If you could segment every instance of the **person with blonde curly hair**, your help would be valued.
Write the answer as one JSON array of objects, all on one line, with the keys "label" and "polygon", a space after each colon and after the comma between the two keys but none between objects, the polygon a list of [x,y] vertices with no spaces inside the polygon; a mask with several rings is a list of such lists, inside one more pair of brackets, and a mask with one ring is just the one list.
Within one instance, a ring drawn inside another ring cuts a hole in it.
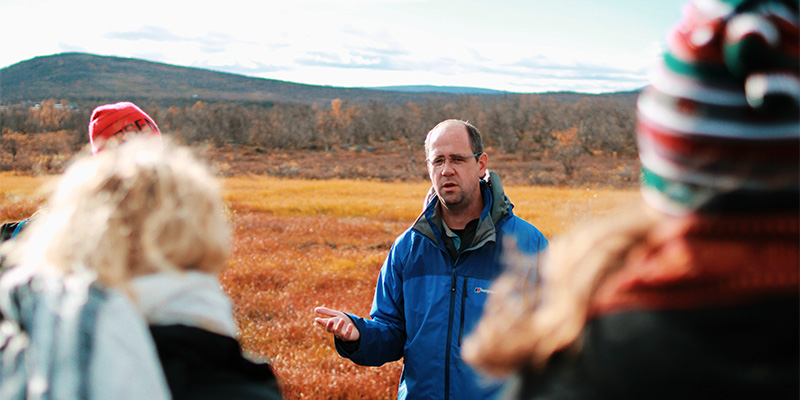
[{"label": "person with blonde curly hair", "polygon": [[[231,302],[220,286],[217,276],[228,260],[231,232],[216,180],[188,148],[175,146],[157,137],[139,136],[79,160],[67,169],[49,200],[45,212],[22,233],[10,256],[15,265],[3,278],[4,283],[24,282],[19,276],[55,275],[65,280],[74,275],[88,276],[87,284],[110,294],[124,293],[138,316],[129,312],[106,316],[115,323],[131,325],[143,316],[149,328],[173,398],[281,398],[270,365],[252,362],[243,356],[239,347]],[[100,317],[90,339],[93,354],[103,355],[98,364],[116,363],[130,367],[124,360],[133,354],[141,357],[136,349],[103,348],[103,329],[108,327]],[[111,390],[143,390],[136,382],[128,383],[111,368],[96,371],[98,380],[91,379],[89,387],[106,386]],[[69,368],[55,368],[55,378]],[[140,372],[127,370],[132,375],[139,376]],[[105,315],[101,304],[101,318]]]}]

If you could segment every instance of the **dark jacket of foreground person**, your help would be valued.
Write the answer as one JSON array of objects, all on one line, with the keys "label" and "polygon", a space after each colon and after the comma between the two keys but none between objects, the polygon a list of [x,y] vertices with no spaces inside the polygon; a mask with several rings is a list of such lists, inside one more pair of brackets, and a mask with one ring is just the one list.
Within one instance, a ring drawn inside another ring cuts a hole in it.
[{"label": "dark jacket of foreground person", "polygon": [[198,399],[219,400],[234,399],[269,400],[281,398],[278,382],[269,363],[252,362],[243,353],[237,338],[238,334],[230,300],[223,290],[217,277],[213,274],[191,271],[162,272],[140,276],[131,280],[129,289],[134,295],[136,308],[147,319],[166,378],[173,399]]},{"label": "dark jacket of foreground person", "polygon": [[256,364],[242,357],[238,342],[233,338],[193,327],[180,325],[152,326],[151,330],[173,399],[217,399],[281,399],[278,383],[269,364]]},{"label": "dark jacket of foreground person", "polygon": [[629,262],[598,289],[596,305],[581,335],[580,353],[567,350],[554,355],[541,376],[530,369],[522,373],[510,391],[514,398],[533,399],[703,399],[714,398],[737,399],[800,399],[800,298],[798,292],[800,258],[798,254],[798,216],[797,212],[787,214],[694,218],[677,221],[651,237],[652,241],[633,248]]}]

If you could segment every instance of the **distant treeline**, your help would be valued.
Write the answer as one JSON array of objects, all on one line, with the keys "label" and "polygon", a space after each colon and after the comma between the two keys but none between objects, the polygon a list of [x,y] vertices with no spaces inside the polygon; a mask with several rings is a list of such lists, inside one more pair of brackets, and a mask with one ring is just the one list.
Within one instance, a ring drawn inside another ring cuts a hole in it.
[{"label": "distant treeline", "polygon": [[[462,95],[447,101],[436,100],[398,105],[377,101],[354,104],[337,99],[325,106],[288,103],[193,102],[169,106],[137,102],[156,122],[164,133],[173,135],[186,144],[229,145],[252,145],[272,149],[300,149],[323,150],[344,146],[372,146],[389,143],[401,146],[420,146],[426,134],[438,121],[450,118],[468,119],[482,131],[486,145],[504,153],[557,156],[567,170],[573,158],[586,154],[632,157],[636,155],[635,134],[635,106],[630,102],[614,98],[589,96],[578,102],[562,101],[537,95],[469,96]],[[87,127],[92,109],[98,105],[89,102],[73,103],[63,100],[49,99],[37,104],[0,104],[0,170],[27,170],[58,171],[69,157],[88,143]]]}]

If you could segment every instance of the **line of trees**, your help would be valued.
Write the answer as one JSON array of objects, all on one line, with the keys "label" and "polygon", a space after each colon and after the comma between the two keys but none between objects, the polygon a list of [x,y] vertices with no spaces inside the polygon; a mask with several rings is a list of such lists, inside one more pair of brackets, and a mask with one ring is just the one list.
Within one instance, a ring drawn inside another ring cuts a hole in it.
[{"label": "line of trees", "polygon": [[[454,96],[451,101],[431,101],[398,105],[377,101],[355,104],[337,98],[325,106],[291,103],[263,104],[198,101],[190,105],[161,106],[155,103],[139,104],[157,123],[163,132],[171,134],[188,144],[231,145],[251,145],[271,149],[294,149],[327,150],[337,147],[359,146],[366,148],[387,143],[399,146],[419,146],[428,130],[440,121],[449,118],[468,119],[482,131],[486,146],[492,146],[502,153],[519,154],[534,158],[545,156],[556,157],[570,175],[576,159],[583,155],[635,157],[635,110],[633,104],[611,97],[587,97],[577,102],[561,101],[538,95],[506,95],[502,96]],[[97,104],[49,99],[37,104],[0,105],[0,170],[57,171],[70,156],[88,143],[87,128],[91,111]]]}]

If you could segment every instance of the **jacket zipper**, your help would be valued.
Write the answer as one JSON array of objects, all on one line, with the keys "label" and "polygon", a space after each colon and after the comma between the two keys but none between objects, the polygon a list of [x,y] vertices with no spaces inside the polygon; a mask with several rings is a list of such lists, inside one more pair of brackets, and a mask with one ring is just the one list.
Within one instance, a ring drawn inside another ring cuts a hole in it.
[{"label": "jacket zipper", "polygon": [[459,330],[458,347],[461,347],[463,337],[465,317],[465,306],[467,298],[468,292],[467,293],[468,283],[467,285],[468,278],[464,277],[462,294],[461,305],[460,325]]},{"label": "jacket zipper", "polygon": [[450,306],[448,324],[447,341],[446,356],[445,360],[444,399],[449,399],[449,391],[450,369],[451,347],[450,342],[452,335],[455,303],[456,287],[457,278],[456,271],[456,267],[454,264],[452,271],[450,301]]}]

